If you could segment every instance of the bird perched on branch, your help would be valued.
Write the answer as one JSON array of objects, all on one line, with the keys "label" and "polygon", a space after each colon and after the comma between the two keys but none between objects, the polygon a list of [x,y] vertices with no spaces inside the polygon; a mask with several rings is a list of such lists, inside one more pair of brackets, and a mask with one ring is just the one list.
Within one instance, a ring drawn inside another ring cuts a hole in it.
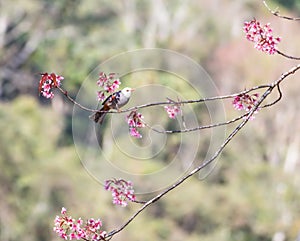
[{"label": "bird perched on branch", "polygon": [[127,104],[131,96],[131,94],[134,90],[134,89],[127,87],[123,89],[112,94],[105,99],[102,104],[102,108],[97,112],[90,117],[95,121],[95,122],[100,124],[100,126],[103,122],[104,118],[109,110],[114,109],[120,111],[119,107],[120,108]]}]

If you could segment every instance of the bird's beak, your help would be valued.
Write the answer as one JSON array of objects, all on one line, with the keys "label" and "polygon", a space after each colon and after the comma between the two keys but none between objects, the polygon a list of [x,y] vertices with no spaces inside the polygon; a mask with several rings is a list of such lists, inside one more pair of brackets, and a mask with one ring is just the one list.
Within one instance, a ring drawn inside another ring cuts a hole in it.
[{"label": "bird's beak", "polygon": [[132,88],[131,91],[132,92],[134,92],[136,90]]}]

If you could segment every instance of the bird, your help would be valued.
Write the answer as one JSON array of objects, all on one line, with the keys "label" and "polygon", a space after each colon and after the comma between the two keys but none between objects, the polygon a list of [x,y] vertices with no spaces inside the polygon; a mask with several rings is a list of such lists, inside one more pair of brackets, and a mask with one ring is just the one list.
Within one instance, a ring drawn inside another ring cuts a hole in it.
[{"label": "bird", "polygon": [[102,125],[104,118],[109,110],[114,109],[120,111],[120,108],[127,104],[128,103],[131,96],[131,93],[135,90],[129,87],[127,87],[123,89],[112,94],[105,99],[102,103],[102,108],[90,117],[98,124]]}]

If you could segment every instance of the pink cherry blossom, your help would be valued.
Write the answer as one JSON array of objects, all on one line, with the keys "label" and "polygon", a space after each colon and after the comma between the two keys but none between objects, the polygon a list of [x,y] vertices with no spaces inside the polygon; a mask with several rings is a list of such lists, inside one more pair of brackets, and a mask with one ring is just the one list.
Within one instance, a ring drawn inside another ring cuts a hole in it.
[{"label": "pink cherry blossom", "polygon": [[41,77],[39,85],[39,93],[46,98],[53,98],[54,96],[52,89],[56,88],[60,86],[61,86],[61,81],[65,78],[54,73],[49,74],[47,73],[41,73]]},{"label": "pink cherry blossom", "polygon": [[63,207],[61,211],[61,216],[56,216],[55,220],[54,221],[54,226],[53,230],[58,234],[58,236],[65,240],[79,240],[81,239],[88,240],[92,241],[105,240],[105,238],[106,232],[101,230],[100,230],[102,226],[102,223],[100,219],[96,219],[96,220],[92,218],[88,219],[84,224],[83,220],[80,218],[76,220],[70,216],[67,216],[67,210]]},{"label": "pink cherry blossom", "polygon": [[127,124],[128,122],[129,127],[134,127],[141,128],[145,127],[145,125],[143,121],[144,117],[141,113],[139,113],[136,111],[132,111],[126,118],[127,120]]},{"label": "pink cherry blossom", "polygon": [[128,205],[127,200],[131,201],[135,201],[136,199],[134,192],[133,185],[131,181],[126,181],[122,179],[111,179],[105,181],[105,185],[104,186],[105,190],[111,191],[112,193],[113,200],[113,204],[122,206],[123,207],[127,206]]},{"label": "pink cherry blossom", "polygon": [[105,100],[106,97],[103,91],[97,91],[97,97],[98,101],[102,101],[101,102]]},{"label": "pink cherry blossom", "polygon": [[130,135],[133,137],[138,138],[142,138],[142,136],[137,129],[138,128],[133,127],[132,126],[129,130]]},{"label": "pink cherry blossom", "polygon": [[145,127],[144,121],[143,120],[144,118],[142,114],[137,112],[138,111],[132,111],[126,118],[127,122],[129,126],[129,132],[132,137],[141,138],[142,138],[142,135],[139,133],[138,128],[142,128]]},{"label": "pink cherry blossom", "polygon": [[246,34],[246,38],[250,41],[255,43],[254,47],[257,49],[270,54],[274,54],[277,52],[276,47],[277,44],[281,41],[280,37],[273,37],[273,31],[270,27],[269,23],[263,26],[262,26],[260,22],[255,19],[244,23],[244,31]]},{"label": "pink cherry blossom", "polygon": [[107,75],[103,72],[101,72],[100,71],[99,76],[97,83],[98,86],[103,87],[108,80],[108,79]]},{"label": "pink cherry blossom", "polygon": [[119,87],[121,83],[119,79],[116,79],[112,82],[114,83],[107,83],[105,87],[104,88],[108,93],[112,93],[116,91]]},{"label": "pink cherry blossom", "polygon": [[66,210],[67,211],[65,207],[62,207],[61,214],[64,215],[66,214]]},{"label": "pink cherry blossom", "polygon": [[[260,94],[256,93],[251,95],[247,94],[241,94],[235,97],[232,103],[235,109],[239,110],[243,110],[247,112],[249,112],[257,103],[257,102],[259,95]],[[258,109],[253,113],[258,113]],[[251,118],[252,119],[256,118],[252,115]]]},{"label": "pink cherry blossom", "polygon": [[175,118],[181,110],[180,105],[176,104],[173,105],[165,106],[164,105],[165,110],[166,110],[169,117],[173,119],[175,119]]},{"label": "pink cherry blossom", "polygon": [[[99,75],[99,79],[98,77],[97,84],[98,86],[103,88],[104,91],[108,93],[112,93],[116,91],[119,87],[121,83],[120,79],[118,78],[116,73],[111,73],[107,74],[103,72],[100,72]],[[103,91],[101,91],[103,94],[100,99],[103,100],[105,99],[105,96]],[[100,92],[99,90],[98,93]]]}]

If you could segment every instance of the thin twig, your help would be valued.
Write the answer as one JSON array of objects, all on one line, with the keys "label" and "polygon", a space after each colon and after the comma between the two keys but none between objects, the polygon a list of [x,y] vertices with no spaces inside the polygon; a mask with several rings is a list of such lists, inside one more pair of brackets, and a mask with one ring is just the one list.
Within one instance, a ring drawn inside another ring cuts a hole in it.
[{"label": "thin twig", "polygon": [[299,21],[300,19],[300,18],[296,18],[282,15],[280,15],[278,10],[274,11],[271,9],[270,8],[267,4],[266,1],[263,1],[263,2],[265,6],[271,14],[272,14],[277,17],[289,20],[295,21]]},{"label": "thin twig", "polygon": [[132,202],[140,204],[144,204],[148,202],[146,201],[134,200],[136,201],[132,201]]},{"label": "thin twig", "polygon": [[146,125],[145,126],[158,133],[165,134],[174,134],[191,132],[206,129],[213,128],[222,126],[230,124],[242,119],[243,118],[244,118],[250,113],[248,112],[244,114],[231,120],[224,122],[222,122],[214,124],[199,126],[193,128],[178,130],[159,130],[155,128],[152,127],[144,121],[142,122]]},{"label": "thin twig", "polygon": [[271,88],[272,86],[274,89],[274,87],[279,85],[284,79],[290,75],[294,74],[294,73],[300,69],[300,64],[299,64],[295,66],[288,71],[282,74],[279,79],[278,79],[271,84]]},{"label": "thin twig", "polygon": [[[271,14],[272,14],[277,17],[289,20],[295,21],[299,21],[300,19],[300,18],[296,18],[285,16],[279,14],[279,11],[276,10],[276,11],[271,10],[269,6],[267,5],[266,1],[263,1],[263,2],[265,6]],[[277,53],[287,58],[295,60],[300,60],[300,57],[295,57],[284,53],[278,50],[276,50]]]},{"label": "thin twig", "polygon": [[175,105],[177,105],[177,107],[179,107],[181,119],[181,123],[182,123],[184,129],[187,129],[185,120],[182,108],[180,107],[184,105],[182,104],[176,104],[181,101],[180,100],[177,96],[177,102],[176,102],[171,99],[167,97],[167,99]]},{"label": "thin twig", "polygon": [[284,57],[289,58],[287,59],[300,60],[300,57],[296,57],[288,55],[278,50],[276,50],[276,52]]},{"label": "thin twig", "polygon": [[91,109],[84,106],[83,106],[77,102],[71,97],[69,96],[67,91],[63,90],[60,86],[56,86],[63,94],[64,95],[66,96],[68,100],[72,102],[73,104],[86,111],[92,112],[96,112],[98,110]]},{"label": "thin twig", "polygon": [[274,101],[261,107],[262,108],[266,108],[271,106],[275,104],[280,101],[282,97],[282,93],[280,88],[280,84],[275,85],[277,86],[278,94],[279,92],[279,97]]}]

